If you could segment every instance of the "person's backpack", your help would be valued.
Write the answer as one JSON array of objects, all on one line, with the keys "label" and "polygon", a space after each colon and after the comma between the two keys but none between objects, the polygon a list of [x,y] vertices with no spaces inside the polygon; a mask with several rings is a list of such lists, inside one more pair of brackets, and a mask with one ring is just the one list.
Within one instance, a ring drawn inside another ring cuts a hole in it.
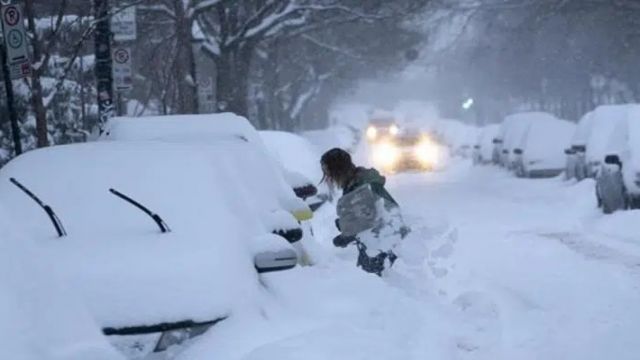
[{"label": "person's backpack", "polygon": [[354,236],[362,232],[375,227],[378,218],[377,203],[380,197],[373,192],[369,184],[364,184],[340,198],[337,205],[337,211],[339,227],[343,236]]}]

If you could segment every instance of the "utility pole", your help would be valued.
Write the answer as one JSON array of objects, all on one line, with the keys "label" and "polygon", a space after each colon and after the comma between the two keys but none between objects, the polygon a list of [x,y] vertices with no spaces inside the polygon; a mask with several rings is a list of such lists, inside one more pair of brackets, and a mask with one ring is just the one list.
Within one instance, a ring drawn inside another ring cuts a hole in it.
[{"label": "utility pole", "polygon": [[94,16],[96,20],[96,26],[94,38],[95,44],[95,75],[97,83],[97,97],[99,116],[99,129],[101,133],[104,126],[109,119],[114,116],[113,79],[112,70],[111,37],[109,7],[108,0],[93,0],[94,10]]}]

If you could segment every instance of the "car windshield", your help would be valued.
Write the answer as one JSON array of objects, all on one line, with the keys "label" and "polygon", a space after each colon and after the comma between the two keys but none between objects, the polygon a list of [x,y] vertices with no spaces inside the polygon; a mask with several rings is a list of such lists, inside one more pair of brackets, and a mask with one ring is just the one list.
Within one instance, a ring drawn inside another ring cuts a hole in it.
[{"label": "car windshield", "polygon": [[420,136],[402,136],[397,139],[396,142],[399,146],[414,146],[418,144],[420,142],[421,138]]}]

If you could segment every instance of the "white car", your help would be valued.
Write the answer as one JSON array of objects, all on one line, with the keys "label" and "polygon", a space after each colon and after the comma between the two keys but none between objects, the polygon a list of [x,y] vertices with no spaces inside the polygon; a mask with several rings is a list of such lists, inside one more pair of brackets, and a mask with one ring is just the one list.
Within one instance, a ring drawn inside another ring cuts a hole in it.
[{"label": "white car", "polygon": [[[313,216],[311,211],[305,203],[297,197],[293,190],[296,186],[296,178],[291,175],[287,177],[280,164],[269,156],[269,152],[257,130],[250,124],[246,118],[230,113],[221,113],[217,114],[152,116],[135,118],[127,117],[118,117],[110,119],[100,140],[105,141],[158,141],[172,143],[197,144],[207,144],[222,138],[233,137],[243,139],[263,153],[263,162],[281,171],[270,172],[273,176],[264,178],[264,182],[288,184],[290,186],[280,186],[277,194],[285,209],[291,213],[300,221],[308,220]],[[238,158],[238,162],[242,162],[242,158]]]},{"label": "white car", "polygon": [[564,151],[569,143],[575,131],[575,125],[568,121],[546,116],[531,121],[528,125],[521,143],[513,148],[514,168],[515,174],[520,177],[540,178],[541,177],[553,177],[562,173],[565,169],[566,162]]},{"label": "white car", "polygon": [[261,284],[258,273],[293,268],[297,262],[297,255],[291,244],[302,237],[302,230],[277,196],[284,184],[267,181],[277,177],[272,166],[264,161],[264,154],[244,139],[226,136],[206,144],[192,145],[151,142],[97,142],[54,147],[32,151],[16,158],[0,170],[0,197],[18,221],[40,245],[49,249],[68,282],[81,296],[89,311],[111,342],[129,358],[139,358],[188,341],[247,307],[257,307]]},{"label": "white car", "polygon": [[553,115],[542,112],[525,112],[508,115],[502,123],[499,138],[503,140],[501,145],[502,152],[500,162],[501,165],[511,170],[515,168],[517,158],[516,149],[521,147],[525,140],[528,129],[531,122],[545,119],[552,120],[556,118]]},{"label": "white car", "polygon": [[626,122],[629,110],[629,105],[607,105],[596,108],[593,112],[590,129],[586,145],[586,151],[585,158],[590,177],[597,177],[598,171],[602,168],[604,157],[607,155],[613,134],[618,124]]},{"label": "white car", "polygon": [[[605,213],[609,213],[625,208],[640,209],[640,133],[640,105],[636,104],[628,105],[621,105],[615,109],[617,116],[608,120],[616,126],[609,132],[604,155],[602,159],[602,164],[597,172],[596,183],[596,194],[599,204]],[[608,109],[607,113],[612,114],[611,109]]]}]

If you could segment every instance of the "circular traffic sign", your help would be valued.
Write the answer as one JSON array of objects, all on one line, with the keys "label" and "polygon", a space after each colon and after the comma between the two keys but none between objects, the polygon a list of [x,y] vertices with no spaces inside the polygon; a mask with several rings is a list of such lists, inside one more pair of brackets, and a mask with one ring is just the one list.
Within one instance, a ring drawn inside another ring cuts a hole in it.
[{"label": "circular traffic sign", "polygon": [[17,7],[12,5],[5,8],[3,16],[5,23],[10,26],[14,26],[17,25],[20,20],[21,16],[19,11],[18,11]]},{"label": "circular traffic sign", "polygon": [[122,64],[123,64],[128,62],[130,57],[129,52],[128,50],[124,49],[117,49],[114,54],[114,59],[117,63]]},{"label": "circular traffic sign", "polygon": [[23,36],[22,34],[19,30],[13,29],[11,30],[10,30],[7,36],[7,42],[9,46],[16,49],[21,47],[23,43]]}]

